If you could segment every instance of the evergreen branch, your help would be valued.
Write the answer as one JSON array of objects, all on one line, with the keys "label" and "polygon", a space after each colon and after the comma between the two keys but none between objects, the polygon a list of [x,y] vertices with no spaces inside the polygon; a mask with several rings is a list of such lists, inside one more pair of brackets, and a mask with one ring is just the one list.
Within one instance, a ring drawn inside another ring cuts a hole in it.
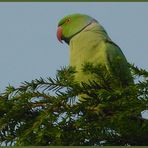
[{"label": "evergreen branch", "polygon": [[[49,78],[45,79],[41,78],[28,82],[25,81],[22,85],[17,88],[9,85],[0,97],[0,142],[5,142],[13,145],[16,141],[15,145],[122,145],[148,144],[147,139],[148,125],[147,121],[140,116],[140,113],[147,108],[147,91],[148,93],[147,84],[147,80],[139,81],[137,83],[125,88],[121,88],[116,86],[112,87],[112,78],[108,76],[102,67],[89,65],[84,68],[85,73],[94,74],[96,78],[95,81],[88,80],[88,82],[76,83],[74,79],[75,70],[71,67],[71,69],[65,67],[58,71],[55,79]],[[147,73],[139,71],[135,74],[141,77],[146,77]],[[84,94],[85,102],[77,102],[77,96],[83,96]],[[69,101],[73,99],[76,100],[72,103]]]},{"label": "evergreen branch", "polygon": [[136,75],[141,76],[148,77],[148,71],[144,70],[146,69],[139,68],[133,64],[131,64],[129,65],[132,70],[135,76]]}]

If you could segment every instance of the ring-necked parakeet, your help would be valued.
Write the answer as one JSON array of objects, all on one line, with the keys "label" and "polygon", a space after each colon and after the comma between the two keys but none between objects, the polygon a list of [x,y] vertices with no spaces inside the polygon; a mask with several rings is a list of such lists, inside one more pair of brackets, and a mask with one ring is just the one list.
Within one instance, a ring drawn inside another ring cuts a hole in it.
[{"label": "ring-necked parakeet", "polygon": [[[70,47],[70,65],[76,67],[77,72],[75,76],[75,79],[79,82],[83,81],[86,82],[90,79],[91,79],[91,76],[85,75],[82,71],[82,66],[85,62],[89,62],[95,64],[99,64],[105,67],[110,74],[114,76],[116,76],[117,71],[120,71],[120,74],[119,74],[121,82],[120,81],[120,86],[126,86],[133,82],[126,58],[125,57],[121,50],[110,38],[105,30],[100,24],[100,23],[93,18],[87,15],[81,14],[73,14],[67,16],[60,20],[58,24],[57,37],[61,43],[63,39]],[[119,58],[120,59],[118,63],[116,66],[112,66],[114,62],[114,61]]]}]

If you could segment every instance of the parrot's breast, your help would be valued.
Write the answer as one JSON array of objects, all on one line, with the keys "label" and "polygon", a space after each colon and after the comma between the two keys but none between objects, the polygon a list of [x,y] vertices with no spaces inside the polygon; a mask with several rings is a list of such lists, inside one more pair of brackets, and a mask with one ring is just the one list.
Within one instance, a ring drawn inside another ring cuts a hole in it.
[{"label": "parrot's breast", "polygon": [[104,48],[103,39],[101,35],[96,32],[90,31],[85,31],[76,35],[76,36],[71,39],[70,44],[70,65],[76,67],[76,72],[77,70],[76,76],[76,80],[81,81],[87,81],[88,79],[92,79],[92,76],[84,75],[83,71],[82,73],[82,68],[85,63],[100,64],[104,65],[105,67],[107,61],[106,52],[102,49],[106,49]]}]

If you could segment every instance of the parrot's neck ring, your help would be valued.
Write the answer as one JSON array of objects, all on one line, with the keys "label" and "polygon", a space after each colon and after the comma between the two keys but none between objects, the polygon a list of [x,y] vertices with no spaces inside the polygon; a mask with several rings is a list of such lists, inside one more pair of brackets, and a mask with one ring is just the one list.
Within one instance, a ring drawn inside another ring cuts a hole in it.
[{"label": "parrot's neck ring", "polygon": [[81,31],[85,31],[89,30],[97,23],[99,23],[95,20],[92,20],[89,24],[84,27]]},{"label": "parrot's neck ring", "polygon": [[[90,23],[89,23],[79,31],[72,35],[69,39],[69,41],[76,35],[83,31],[87,31],[88,30],[92,27],[94,27],[92,26],[98,22],[94,19],[93,20],[92,19]],[[68,41],[67,43],[69,43]]]}]

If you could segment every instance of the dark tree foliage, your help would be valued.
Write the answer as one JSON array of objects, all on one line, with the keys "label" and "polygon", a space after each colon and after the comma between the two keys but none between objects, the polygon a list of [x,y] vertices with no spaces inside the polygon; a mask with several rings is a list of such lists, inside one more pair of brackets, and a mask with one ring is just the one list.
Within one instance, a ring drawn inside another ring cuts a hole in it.
[{"label": "dark tree foliage", "polygon": [[[32,145],[36,146],[59,145],[73,146],[78,145],[88,146],[97,145],[148,145],[148,120],[141,118],[141,111],[147,110],[148,102],[148,73],[146,70],[140,69],[131,64],[130,66],[135,83],[125,88],[117,86],[112,84],[114,78],[106,74],[104,70],[99,66],[94,66],[90,64],[86,64],[83,69],[85,74],[91,73],[95,75],[96,79],[95,81],[89,81],[89,83],[82,83],[80,84],[74,81],[73,76],[75,72],[74,68],[71,67],[62,69],[58,71],[55,79],[50,78],[44,79],[42,78],[34,80],[30,82],[24,82],[20,87],[16,88],[12,86],[8,86],[4,92],[0,96],[0,139],[1,145],[10,145],[25,146]],[[78,96],[82,94],[85,96],[85,101],[82,102],[78,101]]]}]

